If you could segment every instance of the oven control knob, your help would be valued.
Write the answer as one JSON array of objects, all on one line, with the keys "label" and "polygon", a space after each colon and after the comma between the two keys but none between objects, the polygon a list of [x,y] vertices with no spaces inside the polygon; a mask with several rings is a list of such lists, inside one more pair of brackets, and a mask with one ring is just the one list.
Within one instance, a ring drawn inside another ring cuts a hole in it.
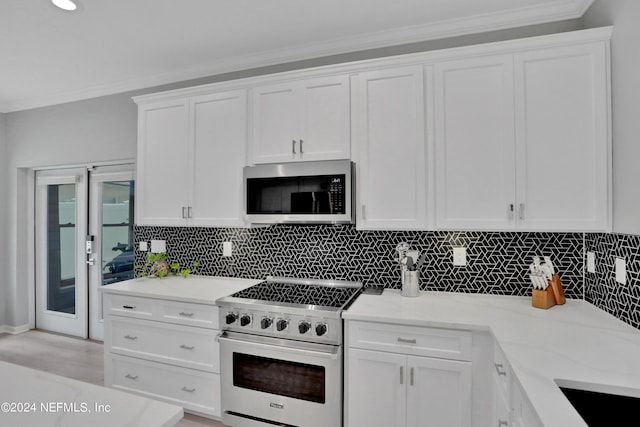
[{"label": "oven control knob", "polygon": [[225,320],[227,325],[235,323],[238,317],[237,313],[233,312],[228,312]]},{"label": "oven control knob", "polygon": [[240,318],[240,325],[244,327],[245,326],[249,325],[251,322],[251,316],[248,314],[243,314]]},{"label": "oven control knob", "polygon": [[327,325],[324,323],[317,323],[315,328],[317,336],[321,336],[326,334],[327,332]]},{"label": "oven control knob", "polygon": [[288,325],[289,321],[286,319],[285,319],[279,318],[276,323],[276,327],[277,331],[282,331],[286,329]]},{"label": "oven control knob", "polygon": [[273,321],[273,319],[265,316],[266,317],[262,317],[260,324],[262,329],[266,329],[270,327],[272,325]]},{"label": "oven control knob", "polygon": [[304,321],[304,320],[299,322],[298,326],[300,334],[304,334],[308,332],[310,330],[311,326],[311,325],[308,321]]}]

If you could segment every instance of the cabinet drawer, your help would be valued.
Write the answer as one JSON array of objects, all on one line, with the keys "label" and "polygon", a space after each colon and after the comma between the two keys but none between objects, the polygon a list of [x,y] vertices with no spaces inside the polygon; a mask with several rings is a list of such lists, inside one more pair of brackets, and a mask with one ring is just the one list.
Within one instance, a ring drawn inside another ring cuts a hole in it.
[{"label": "cabinet drawer", "polygon": [[371,322],[349,321],[348,331],[349,337],[348,347],[368,349],[413,355],[441,358],[454,360],[471,361],[472,333],[468,331],[387,324]]},{"label": "cabinet drawer", "polygon": [[213,329],[218,329],[219,320],[218,319],[218,309],[216,306],[161,300],[157,301],[158,320],[167,322]]},{"label": "cabinet drawer", "polygon": [[105,377],[106,385],[119,389],[138,393],[149,397],[166,401],[180,405],[186,409],[218,417],[221,415],[220,408],[220,379],[218,374],[209,373],[144,361],[138,359],[114,355],[108,355],[105,359],[106,364]]},{"label": "cabinet drawer", "polygon": [[105,315],[110,314],[138,318],[153,318],[154,314],[154,300],[146,298],[105,293],[103,296],[105,311]]},{"label": "cabinet drawer", "polygon": [[213,330],[161,323],[157,322],[117,317],[113,317],[105,331],[105,347],[112,352],[186,367],[214,372],[219,372],[219,345],[215,338],[216,334]]},{"label": "cabinet drawer", "polygon": [[502,394],[506,400],[510,400],[510,389],[512,375],[510,366],[502,350],[497,343],[494,343],[494,368],[493,375],[495,380],[494,382],[497,388],[497,392]]}]

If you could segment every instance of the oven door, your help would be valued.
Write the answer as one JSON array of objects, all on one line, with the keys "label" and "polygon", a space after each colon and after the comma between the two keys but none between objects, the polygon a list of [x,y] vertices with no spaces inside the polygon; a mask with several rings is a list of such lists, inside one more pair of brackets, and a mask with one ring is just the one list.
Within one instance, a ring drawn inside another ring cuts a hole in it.
[{"label": "oven door", "polygon": [[271,425],[340,427],[342,417],[342,361],[341,346],[310,343],[239,333],[225,332],[220,338],[222,410],[224,424],[235,426],[262,426]]}]

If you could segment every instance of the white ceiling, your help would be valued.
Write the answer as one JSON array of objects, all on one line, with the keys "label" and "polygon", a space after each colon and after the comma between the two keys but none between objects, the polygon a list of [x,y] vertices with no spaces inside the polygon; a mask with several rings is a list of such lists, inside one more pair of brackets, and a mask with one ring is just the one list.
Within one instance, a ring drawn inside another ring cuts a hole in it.
[{"label": "white ceiling", "polygon": [[49,0],[0,0],[0,112],[17,111],[206,76],[230,71],[366,49],[491,30],[581,17],[593,0],[104,0],[78,0],[79,8],[76,12],[65,12],[54,7]]}]

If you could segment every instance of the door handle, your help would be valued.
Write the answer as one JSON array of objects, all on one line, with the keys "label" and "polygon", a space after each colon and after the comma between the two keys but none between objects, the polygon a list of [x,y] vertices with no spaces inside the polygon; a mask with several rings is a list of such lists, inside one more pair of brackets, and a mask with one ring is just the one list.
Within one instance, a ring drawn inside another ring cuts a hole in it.
[{"label": "door handle", "polygon": [[294,140],[292,140],[292,155],[295,155],[296,154],[296,150],[295,145],[296,147],[296,141]]},{"label": "door handle", "polygon": [[301,138],[299,142],[300,148],[300,153],[302,156],[303,152],[303,141]]},{"label": "door handle", "polygon": [[95,264],[95,259],[93,258],[89,258],[91,259],[86,260],[86,264],[90,266],[94,266]]},{"label": "door handle", "polygon": [[519,218],[520,220],[524,220],[525,218],[525,205],[524,203],[520,203],[519,206]]},{"label": "door handle", "polygon": [[410,370],[410,385],[413,386],[414,384],[414,367],[411,367]]},{"label": "door handle", "polygon": [[402,366],[400,366],[400,385],[403,385],[404,383],[404,367]]}]

